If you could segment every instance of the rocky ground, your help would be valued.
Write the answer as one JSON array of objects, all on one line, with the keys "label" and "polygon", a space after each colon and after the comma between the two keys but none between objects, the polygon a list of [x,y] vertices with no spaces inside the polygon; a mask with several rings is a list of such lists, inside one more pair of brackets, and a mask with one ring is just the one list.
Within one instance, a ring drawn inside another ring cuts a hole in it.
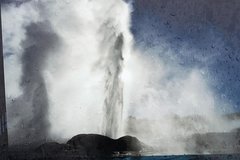
[{"label": "rocky ground", "polygon": [[10,147],[9,152],[9,160],[28,159],[26,160],[41,159],[55,159],[59,160],[76,159],[111,159],[112,157],[119,156],[126,153],[134,153],[136,156],[142,149],[142,144],[137,138],[129,136],[125,136],[118,139],[112,139],[108,137],[100,135],[94,134],[80,134],[75,136],[65,143],[61,144],[56,142],[47,142],[35,147],[37,145],[25,145],[15,146]]}]

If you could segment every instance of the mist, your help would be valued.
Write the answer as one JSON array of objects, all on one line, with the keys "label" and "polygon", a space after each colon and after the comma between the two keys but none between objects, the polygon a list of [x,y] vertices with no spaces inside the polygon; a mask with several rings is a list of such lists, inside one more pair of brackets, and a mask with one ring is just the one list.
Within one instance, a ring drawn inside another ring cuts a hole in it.
[{"label": "mist", "polygon": [[[197,68],[184,68],[172,62],[170,63],[152,51],[135,45],[134,38],[130,30],[131,26],[131,14],[133,10],[131,2],[127,2],[119,0],[100,0],[96,1],[84,0],[58,1],[51,0],[47,1],[28,1],[17,5],[16,3],[3,4],[2,8],[4,59],[9,136],[10,144],[16,144],[50,139],[64,141],[77,134],[84,133],[94,133],[108,135],[114,139],[127,134],[137,136],[141,141],[162,153],[188,153],[185,149],[185,142],[188,137],[196,133],[219,132],[228,132],[237,127],[237,123],[222,118],[223,112],[218,108],[226,108],[231,111],[231,105],[216,98],[214,91],[210,88],[203,69]],[[165,47],[170,56],[174,51],[164,42]],[[183,50],[189,54],[194,50]],[[109,117],[107,111],[112,109],[111,113]]]}]

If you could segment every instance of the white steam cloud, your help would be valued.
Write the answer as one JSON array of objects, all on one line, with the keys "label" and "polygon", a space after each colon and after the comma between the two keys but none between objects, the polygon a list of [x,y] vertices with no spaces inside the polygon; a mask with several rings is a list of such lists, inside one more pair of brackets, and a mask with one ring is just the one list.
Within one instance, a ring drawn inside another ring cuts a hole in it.
[{"label": "white steam cloud", "polygon": [[[118,35],[122,34],[124,43],[122,49],[123,67],[119,78],[122,82],[123,88],[123,118],[121,122],[121,129],[116,136],[117,137],[127,134],[135,135],[147,144],[157,147],[165,147],[164,153],[184,153],[184,138],[194,133],[217,132],[228,131],[236,127],[221,118],[216,105],[216,98],[207,83],[201,70],[197,68],[190,69],[178,68],[176,64],[169,64],[163,61],[156,55],[133,47],[133,39],[130,31],[131,5],[121,0],[82,0],[60,1],[50,0],[48,1],[30,1],[17,6],[13,4],[6,4],[2,6],[4,55],[5,66],[7,102],[10,138],[16,135],[16,126],[21,123],[21,116],[26,121],[32,121],[33,117],[24,115],[35,110],[21,106],[30,101],[16,103],[17,99],[24,94],[22,82],[24,78],[22,57],[26,46],[32,45],[31,42],[23,42],[30,38],[27,34],[29,25],[47,24],[47,27],[35,28],[45,33],[54,33],[60,43],[49,45],[49,49],[42,51],[44,56],[38,71],[43,79],[43,83],[46,88],[46,94],[48,102],[48,110],[45,114],[50,126],[47,131],[48,138],[66,139],[80,133],[95,133],[102,134],[104,115],[105,84],[106,74],[106,65],[110,65],[107,59]],[[18,104],[19,114],[18,118],[14,115],[13,102]],[[41,51],[39,51],[36,57],[41,56]],[[32,105],[39,101],[31,101]],[[190,115],[190,120],[185,118]],[[37,112],[30,115],[37,115]]]}]

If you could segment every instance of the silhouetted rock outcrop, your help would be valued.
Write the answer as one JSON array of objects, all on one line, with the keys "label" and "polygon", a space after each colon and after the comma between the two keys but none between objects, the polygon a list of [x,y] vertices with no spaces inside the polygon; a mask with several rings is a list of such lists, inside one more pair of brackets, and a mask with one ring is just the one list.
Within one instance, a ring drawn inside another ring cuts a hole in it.
[{"label": "silhouetted rock outcrop", "polygon": [[75,136],[66,143],[71,146],[72,146],[73,149],[78,150],[87,154],[88,155],[110,155],[114,153],[115,152],[139,152],[142,148],[141,143],[137,138],[129,136],[125,136],[115,140],[105,136],[94,134],[81,134],[76,136]]},{"label": "silhouetted rock outcrop", "polygon": [[79,134],[70,139],[67,143],[69,145],[73,147],[73,149],[77,150],[82,153],[86,153],[88,155],[93,155],[106,154],[110,154],[112,153],[112,149],[115,147],[114,144],[114,140],[108,137],[106,137],[101,135],[91,134]]},{"label": "silhouetted rock outcrop", "polygon": [[42,144],[37,147],[33,144],[25,147],[20,145],[19,146],[11,147],[9,154],[9,159],[13,160],[18,159],[18,160],[25,159],[56,159],[58,160],[65,159],[63,160],[70,159],[73,157],[77,158],[90,157],[99,157],[96,159],[111,159],[111,157],[117,153],[124,153],[128,152],[139,153],[142,149],[142,144],[136,137],[126,136],[120,138],[115,140],[105,136],[96,134],[80,134],[71,138],[66,144],[62,144],[55,142],[47,142]]},{"label": "silhouetted rock outcrop", "polygon": [[70,145],[64,144],[60,144],[56,142],[49,142],[45,143],[41,145],[34,150],[37,153],[47,155],[53,155],[61,153],[64,151],[69,150],[73,149],[72,148]]},{"label": "silhouetted rock outcrop", "polygon": [[141,143],[136,137],[129,136],[125,136],[120,138],[116,140],[115,139],[116,151],[118,151],[122,152],[127,151],[138,152],[142,150],[142,146],[143,147]]}]

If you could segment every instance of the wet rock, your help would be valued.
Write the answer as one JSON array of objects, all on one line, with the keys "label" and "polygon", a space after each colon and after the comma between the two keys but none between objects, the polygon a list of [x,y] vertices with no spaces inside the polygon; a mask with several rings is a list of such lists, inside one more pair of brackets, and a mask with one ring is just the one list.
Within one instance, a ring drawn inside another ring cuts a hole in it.
[{"label": "wet rock", "polygon": [[135,137],[129,136],[125,136],[120,138],[116,140],[115,139],[116,150],[121,152],[125,151],[129,151],[138,152],[142,150],[142,145],[140,141]]},{"label": "wet rock", "polygon": [[142,148],[141,143],[136,137],[126,136],[120,138],[115,140],[105,136],[94,134],[82,134],[75,136],[66,143],[71,146],[72,146],[73,149],[78,150],[84,150],[87,154],[88,155],[110,155],[114,153],[115,152],[139,152]]}]

